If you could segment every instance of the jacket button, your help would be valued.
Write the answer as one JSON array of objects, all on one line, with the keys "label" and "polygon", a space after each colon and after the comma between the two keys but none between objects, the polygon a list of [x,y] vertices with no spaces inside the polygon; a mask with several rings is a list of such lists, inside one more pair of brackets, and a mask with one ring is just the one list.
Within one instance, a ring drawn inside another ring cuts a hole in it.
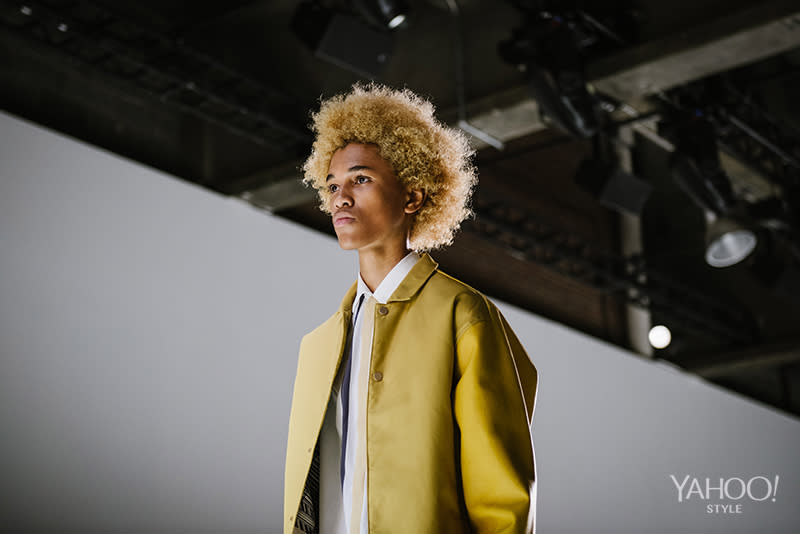
[{"label": "jacket button", "polygon": [[380,371],[376,371],[375,373],[374,371],[373,377],[375,381],[381,381],[383,377],[383,375]]},{"label": "jacket button", "polygon": [[380,314],[384,316],[388,314],[389,311],[387,307],[385,306],[381,306],[378,311],[379,311]]}]

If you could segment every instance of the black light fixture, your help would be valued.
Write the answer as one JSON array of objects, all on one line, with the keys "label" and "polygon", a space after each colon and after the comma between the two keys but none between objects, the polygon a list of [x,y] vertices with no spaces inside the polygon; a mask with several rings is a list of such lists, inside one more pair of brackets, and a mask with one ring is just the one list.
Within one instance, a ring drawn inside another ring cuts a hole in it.
[{"label": "black light fixture", "polygon": [[603,162],[596,157],[585,158],[578,168],[574,177],[575,183],[598,199],[600,203],[619,212],[637,216],[641,214],[652,191],[652,186],[647,182],[630,173],[623,170],[616,161]]},{"label": "black light fixture", "polygon": [[677,149],[671,160],[671,173],[674,180],[704,212],[706,221],[705,258],[707,264],[716,268],[723,268],[738,264],[749,256],[756,248],[758,240],[734,195],[727,175],[720,165],[713,127],[700,110],[673,117],[672,131]]},{"label": "black light fixture", "polygon": [[296,36],[308,46],[317,57],[370,79],[380,78],[383,69],[391,57],[394,46],[393,35],[388,31],[367,23],[353,13],[336,10],[323,6],[320,2],[307,0],[300,3],[296,9],[291,23],[291,27]]},{"label": "black light fixture", "polygon": [[510,38],[498,44],[498,52],[502,58],[525,73],[532,93],[543,113],[558,127],[577,138],[590,138],[601,130],[598,94],[586,84],[585,65],[593,58],[630,45],[637,40],[635,17],[636,10],[630,0],[621,0],[614,2],[576,2],[569,0],[509,0],[525,17],[524,24],[514,29]]},{"label": "black light fixture", "polygon": [[585,46],[579,29],[564,16],[542,13],[530,18],[526,24],[514,30],[510,39],[499,44],[498,52],[505,61],[516,66],[526,74],[531,92],[545,115],[558,127],[577,138],[589,138],[597,132],[597,123],[595,115],[594,100],[588,91],[583,70],[583,50]]}]

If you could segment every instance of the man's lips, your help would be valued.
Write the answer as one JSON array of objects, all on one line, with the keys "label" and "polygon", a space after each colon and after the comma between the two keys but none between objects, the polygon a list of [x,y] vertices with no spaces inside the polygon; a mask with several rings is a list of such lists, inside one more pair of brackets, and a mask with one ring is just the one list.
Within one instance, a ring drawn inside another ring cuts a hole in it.
[{"label": "man's lips", "polygon": [[336,227],[348,224],[356,220],[355,218],[348,214],[336,214],[333,219],[334,226]]}]

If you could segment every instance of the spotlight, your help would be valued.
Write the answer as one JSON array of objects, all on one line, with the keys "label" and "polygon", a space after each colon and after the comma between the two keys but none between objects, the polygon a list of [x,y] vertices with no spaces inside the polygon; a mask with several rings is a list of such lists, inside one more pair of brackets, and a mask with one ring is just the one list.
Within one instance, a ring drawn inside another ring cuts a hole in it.
[{"label": "spotlight", "polygon": [[717,152],[716,136],[710,123],[698,109],[695,113],[685,113],[674,118],[675,122],[672,126],[677,148],[671,159],[670,165],[672,177],[677,184],[705,213],[706,223],[706,245],[705,260],[710,266],[720,268],[732,266],[747,258],[757,245],[758,240],[752,226],[742,215],[744,211],[734,194],[728,177],[720,164]]},{"label": "spotlight", "polygon": [[406,14],[397,14],[388,21],[387,26],[391,29],[396,28],[403,24],[406,20]]},{"label": "spotlight", "polygon": [[592,137],[597,131],[593,97],[587,91],[583,70],[582,46],[580,37],[573,24],[561,17],[549,18],[538,16],[526,24],[514,30],[510,39],[498,44],[498,52],[504,60],[525,72],[531,92],[542,110],[556,126],[579,139]]},{"label": "spotlight", "polygon": [[665,325],[656,325],[651,328],[648,335],[649,342],[655,349],[662,349],[667,347],[671,342],[671,332]]},{"label": "spotlight", "polygon": [[407,3],[402,0],[353,0],[352,3],[355,10],[363,16],[368,21],[378,26],[392,30],[400,27],[407,21],[409,8]]},{"label": "spotlight", "polygon": [[720,268],[728,267],[737,264],[749,256],[755,248],[758,241],[754,232],[736,221],[728,217],[718,217],[707,211],[706,251],[705,256],[706,261],[710,266]]},{"label": "spotlight", "polygon": [[354,14],[339,11],[328,8],[315,1],[305,1],[300,3],[296,9],[291,23],[291,27],[296,36],[308,46],[317,57],[368,78],[379,78],[393,51],[394,44],[393,35],[384,29],[380,29],[368,24]]}]

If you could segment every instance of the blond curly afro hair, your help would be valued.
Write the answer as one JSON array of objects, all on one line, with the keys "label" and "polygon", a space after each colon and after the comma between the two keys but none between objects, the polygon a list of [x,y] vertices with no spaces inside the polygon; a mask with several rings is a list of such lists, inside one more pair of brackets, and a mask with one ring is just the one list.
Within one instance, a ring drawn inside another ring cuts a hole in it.
[{"label": "blond curly afro hair", "polygon": [[378,147],[380,155],[390,164],[401,183],[408,189],[424,189],[427,198],[416,215],[410,230],[409,243],[412,249],[419,252],[436,249],[451,244],[461,222],[472,214],[470,203],[472,191],[477,181],[476,171],[470,161],[474,153],[463,133],[442,124],[434,116],[434,105],[407,89],[397,90],[374,83],[363,85],[357,82],[348,93],[338,95],[322,102],[319,111],[312,114],[311,128],[316,136],[310,155],[303,165],[304,182],[317,190],[321,201],[320,208],[328,214],[330,194],[325,184],[331,158],[335,152],[350,143],[372,144]]}]

